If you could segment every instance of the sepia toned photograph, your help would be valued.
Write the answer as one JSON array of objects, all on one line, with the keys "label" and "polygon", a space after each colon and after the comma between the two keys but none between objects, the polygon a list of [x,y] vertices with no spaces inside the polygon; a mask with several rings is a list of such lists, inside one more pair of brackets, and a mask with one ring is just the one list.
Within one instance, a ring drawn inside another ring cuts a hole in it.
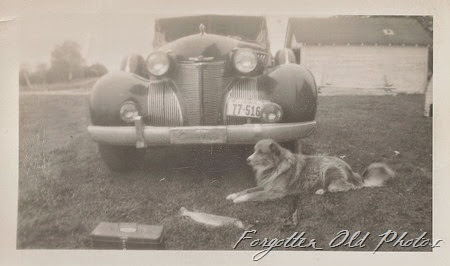
[{"label": "sepia toned photograph", "polygon": [[264,260],[273,251],[300,251],[431,252],[444,241],[433,235],[433,15],[377,15],[233,14],[218,12],[163,15],[155,13],[129,14],[118,12],[80,13],[56,13],[22,17],[19,22],[20,65],[19,72],[19,140],[17,250],[242,250],[251,251],[249,261]]}]

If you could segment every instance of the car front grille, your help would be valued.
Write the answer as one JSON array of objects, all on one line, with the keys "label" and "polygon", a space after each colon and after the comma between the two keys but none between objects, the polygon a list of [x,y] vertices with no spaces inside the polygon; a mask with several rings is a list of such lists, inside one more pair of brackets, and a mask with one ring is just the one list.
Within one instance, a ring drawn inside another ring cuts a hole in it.
[{"label": "car front grille", "polygon": [[174,91],[174,85],[170,82],[155,82],[150,84],[148,95],[148,114],[147,121],[150,125],[157,126],[183,126],[183,119],[181,110],[179,102],[177,97]]},{"label": "car front grille", "polygon": [[217,62],[209,62],[191,63],[193,62],[179,63],[176,67],[175,82],[179,91],[178,96],[183,106],[185,121],[186,125],[216,125],[221,122],[220,115],[222,112],[222,99],[225,92],[225,88],[226,82],[224,77],[225,67],[225,62],[221,61]]},{"label": "car front grille", "polygon": [[267,55],[264,53],[257,53],[257,58],[259,62],[259,64],[263,65],[261,66],[266,66],[267,64]]}]

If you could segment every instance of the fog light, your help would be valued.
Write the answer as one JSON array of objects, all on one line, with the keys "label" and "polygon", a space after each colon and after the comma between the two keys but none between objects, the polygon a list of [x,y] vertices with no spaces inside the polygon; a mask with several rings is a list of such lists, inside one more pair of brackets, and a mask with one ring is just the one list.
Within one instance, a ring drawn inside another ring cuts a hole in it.
[{"label": "fog light", "polygon": [[133,122],[135,117],[136,117],[139,115],[137,107],[135,103],[131,101],[124,102],[120,109],[120,116],[122,120],[128,123]]},{"label": "fog light", "polygon": [[268,103],[263,106],[261,113],[261,118],[263,122],[268,123],[275,123],[280,121],[282,117],[283,113],[282,109],[278,104],[274,103]]}]

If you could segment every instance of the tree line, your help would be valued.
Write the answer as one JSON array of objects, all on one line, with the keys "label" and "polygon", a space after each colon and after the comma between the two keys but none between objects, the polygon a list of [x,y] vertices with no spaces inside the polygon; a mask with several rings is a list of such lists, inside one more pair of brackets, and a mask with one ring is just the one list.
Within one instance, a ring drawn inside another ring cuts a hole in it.
[{"label": "tree line", "polygon": [[40,63],[33,69],[25,65],[21,65],[19,75],[19,84],[23,86],[29,86],[33,84],[45,84],[59,82],[65,82],[77,79],[96,77],[100,77],[108,72],[107,68],[103,64],[98,63],[87,65],[86,62],[81,53],[81,47],[76,41],[68,40],[55,46],[51,53],[50,66],[45,63]]}]

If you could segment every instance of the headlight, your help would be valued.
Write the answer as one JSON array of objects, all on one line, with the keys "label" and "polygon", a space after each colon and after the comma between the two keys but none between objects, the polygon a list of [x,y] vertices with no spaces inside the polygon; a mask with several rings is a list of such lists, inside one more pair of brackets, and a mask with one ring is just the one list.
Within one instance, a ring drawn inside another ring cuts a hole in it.
[{"label": "headlight", "polygon": [[133,122],[135,117],[139,115],[137,106],[136,105],[133,101],[127,101],[123,103],[120,109],[120,118],[124,121],[128,123]]},{"label": "headlight", "polygon": [[258,62],[257,56],[255,52],[254,52],[250,49],[238,49],[235,53],[233,57],[233,60],[234,66],[239,73],[247,74],[255,70],[257,66]]},{"label": "headlight", "polygon": [[268,123],[275,123],[280,121],[282,117],[283,113],[282,109],[278,104],[274,103],[268,103],[263,106],[261,113],[261,118],[263,122]]},{"label": "headlight", "polygon": [[155,76],[161,76],[167,73],[170,67],[170,61],[169,57],[166,53],[162,52],[154,52],[149,55],[147,59],[147,68],[150,73]]}]

